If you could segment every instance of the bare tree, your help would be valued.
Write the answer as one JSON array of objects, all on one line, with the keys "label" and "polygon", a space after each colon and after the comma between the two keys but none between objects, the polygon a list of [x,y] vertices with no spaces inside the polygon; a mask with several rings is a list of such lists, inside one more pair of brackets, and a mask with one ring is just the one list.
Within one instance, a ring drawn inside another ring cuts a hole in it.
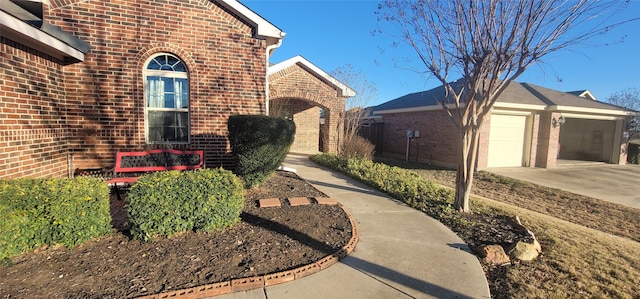
[{"label": "bare tree", "polygon": [[338,130],[343,130],[343,147],[337,150],[339,154],[343,154],[345,149],[356,142],[358,130],[363,121],[370,113],[369,105],[377,98],[377,89],[374,83],[368,81],[365,74],[359,71],[356,71],[352,65],[348,64],[344,66],[336,68],[331,74],[336,79],[348,86],[356,92],[356,96],[346,99],[345,112],[340,115]]},{"label": "bare tree", "polygon": [[615,105],[637,111],[640,111],[640,89],[636,88],[629,88],[612,94],[605,100],[608,102]]},{"label": "bare tree", "polygon": [[633,110],[636,110],[635,115],[631,116],[628,123],[624,137],[624,143],[640,138],[640,90],[636,88],[629,88],[612,94],[605,100],[608,102],[615,105]]},{"label": "bare tree", "polygon": [[[548,54],[584,42],[595,35],[602,34],[621,23],[606,25],[602,22],[594,23],[604,14],[610,15],[616,2],[603,2],[596,0],[449,0],[445,1],[431,0],[387,0],[378,6],[379,22],[391,23],[398,30],[397,41],[413,48],[429,74],[441,82],[445,90],[445,98],[438,99],[457,127],[461,149],[459,153],[454,208],[463,212],[470,212],[469,197],[473,181],[473,173],[476,168],[479,134],[484,118],[507,86],[530,66]],[[451,81],[451,75],[455,77],[459,81]]]}]

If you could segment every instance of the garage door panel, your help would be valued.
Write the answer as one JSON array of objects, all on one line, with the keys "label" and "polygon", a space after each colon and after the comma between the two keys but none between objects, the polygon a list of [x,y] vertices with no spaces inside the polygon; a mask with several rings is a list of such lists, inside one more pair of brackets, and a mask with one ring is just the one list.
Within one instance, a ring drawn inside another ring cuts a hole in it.
[{"label": "garage door panel", "polygon": [[488,160],[487,167],[518,167],[523,165],[526,123],[528,117],[519,115],[500,115],[496,114],[491,116],[489,137]]}]

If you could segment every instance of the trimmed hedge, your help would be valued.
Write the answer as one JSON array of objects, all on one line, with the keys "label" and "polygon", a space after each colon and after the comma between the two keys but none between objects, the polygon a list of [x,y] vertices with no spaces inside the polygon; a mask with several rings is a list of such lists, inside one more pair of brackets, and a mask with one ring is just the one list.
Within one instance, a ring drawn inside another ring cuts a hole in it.
[{"label": "trimmed hedge", "polygon": [[127,207],[131,225],[131,234],[136,239],[150,241],[159,236],[166,237],[182,232],[191,230],[202,231],[210,231],[231,226],[239,222],[241,212],[244,206],[244,189],[241,180],[229,171],[221,169],[205,169],[194,171],[172,171],[158,172],[141,176],[131,187],[127,197],[129,203]]},{"label": "trimmed hedge", "polygon": [[109,190],[103,180],[95,178],[80,177],[72,179],[36,178],[24,178],[8,180],[0,180],[0,243],[0,259],[5,259],[17,254],[28,251],[46,244],[51,245],[60,244],[70,248],[90,239],[109,234],[111,230],[111,223],[109,197]]},{"label": "trimmed hedge", "polygon": [[454,193],[452,189],[442,187],[432,181],[428,181],[420,177],[417,173],[397,167],[371,161],[371,160],[354,157],[350,158],[344,158],[334,155],[326,153],[314,156],[310,159],[320,165],[327,167],[345,174],[380,190],[406,203],[410,206],[421,210],[438,219],[442,219],[453,211],[452,205]]},{"label": "trimmed hedge", "polygon": [[294,138],[295,132],[295,124],[291,121],[283,118],[279,118],[261,115],[234,115],[229,118],[228,123],[229,137],[232,153],[236,161],[236,166],[235,173],[244,179],[245,183],[245,187],[250,188],[258,185],[265,181],[281,164],[286,157]]}]

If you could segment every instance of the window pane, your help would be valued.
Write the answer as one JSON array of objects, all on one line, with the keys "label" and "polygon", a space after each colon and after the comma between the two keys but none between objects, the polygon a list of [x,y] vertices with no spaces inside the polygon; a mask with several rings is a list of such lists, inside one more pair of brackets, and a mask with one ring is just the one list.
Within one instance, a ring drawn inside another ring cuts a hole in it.
[{"label": "window pane", "polygon": [[176,57],[170,56],[167,55],[167,64],[171,66],[172,66],[176,65],[179,61]]},{"label": "window pane", "polygon": [[177,134],[176,141],[181,142],[188,142],[188,128],[184,127],[180,127],[182,128],[177,128]]},{"label": "window pane", "polygon": [[161,66],[166,65],[167,63],[167,55],[161,55],[155,58]]},{"label": "window pane", "polygon": [[175,81],[176,103],[176,107],[181,108],[188,108],[189,106],[188,89],[188,80],[183,78],[176,78]]},{"label": "window pane", "polygon": [[175,106],[175,102],[174,95],[172,94],[165,93],[164,98],[164,108],[176,108]]},{"label": "window pane", "polygon": [[162,67],[161,66],[156,59],[153,59],[149,64],[147,67],[147,69],[154,70],[158,70]]},{"label": "window pane", "polygon": [[174,70],[180,72],[185,72],[187,71],[186,66],[183,62],[182,62],[178,63],[178,64],[174,66]]},{"label": "window pane", "polygon": [[177,125],[180,127],[188,128],[188,112],[179,112],[181,113],[177,113],[176,118],[177,116]]},{"label": "window pane", "polygon": [[163,78],[162,78],[164,85],[164,91],[167,92],[174,92],[175,88],[174,84],[174,80],[173,78],[169,78],[165,77]]},{"label": "window pane", "polygon": [[158,108],[162,107],[162,82],[158,76],[147,76],[147,107],[154,107]]},{"label": "window pane", "polygon": [[163,128],[159,127],[151,127],[150,125],[149,130],[149,137],[148,137],[150,142],[162,142],[163,140],[161,130]]}]

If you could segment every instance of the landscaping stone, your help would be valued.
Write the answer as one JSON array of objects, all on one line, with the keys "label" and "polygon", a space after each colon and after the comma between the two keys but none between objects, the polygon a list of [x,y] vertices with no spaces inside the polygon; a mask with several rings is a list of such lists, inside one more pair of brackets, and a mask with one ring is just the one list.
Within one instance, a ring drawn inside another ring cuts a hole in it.
[{"label": "landscaping stone", "polygon": [[503,247],[499,245],[483,245],[473,249],[478,253],[485,263],[493,265],[500,265],[509,264],[511,261],[509,256],[505,252]]}]

